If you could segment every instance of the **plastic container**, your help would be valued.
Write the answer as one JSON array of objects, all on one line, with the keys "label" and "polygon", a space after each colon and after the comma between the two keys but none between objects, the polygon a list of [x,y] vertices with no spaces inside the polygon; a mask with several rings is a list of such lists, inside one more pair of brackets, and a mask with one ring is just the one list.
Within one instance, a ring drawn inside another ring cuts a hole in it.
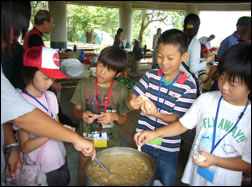
[{"label": "plastic container", "polygon": [[81,63],[78,59],[72,58],[67,58],[69,59],[65,59],[61,62],[61,66],[60,67],[63,72],[70,78],[81,78],[83,76],[83,72],[88,69],[87,68],[87,67]]},{"label": "plastic container", "polygon": [[98,54],[94,54],[93,59],[93,63],[96,64],[98,60]]},{"label": "plastic container", "polygon": [[83,49],[82,48],[80,55],[80,60],[83,64],[85,61],[85,53]]}]

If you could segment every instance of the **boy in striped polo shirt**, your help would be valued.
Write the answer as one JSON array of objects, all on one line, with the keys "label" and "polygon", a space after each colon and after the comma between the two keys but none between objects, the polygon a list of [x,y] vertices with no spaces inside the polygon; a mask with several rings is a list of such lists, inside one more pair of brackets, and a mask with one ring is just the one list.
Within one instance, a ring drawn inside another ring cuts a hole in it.
[{"label": "boy in striped polo shirt", "polygon": [[[192,81],[190,81],[185,73],[179,70],[179,67],[182,62],[186,61],[189,55],[187,51],[187,43],[186,38],[183,32],[176,29],[172,29],[164,32],[160,37],[158,41],[158,52],[157,61],[160,69],[153,69],[146,72],[135,87],[132,88],[130,95],[126,100],[126,104],[130,110],[136,110],[141,109],[140,117],[137,125],[136,132],[148,130],[154,130],[161,127],[169,125],[170,123],[178,120],[188,110],[195,100],[197,91],[196,87]],[[177,160],[181,139],[179,135],[174,137],[159,137],[149,142],[142,147],[142,151],[143,151],[150,155],[155,162],[157,167],[157,173],[162,184],[166,186],[175,185]]]}]

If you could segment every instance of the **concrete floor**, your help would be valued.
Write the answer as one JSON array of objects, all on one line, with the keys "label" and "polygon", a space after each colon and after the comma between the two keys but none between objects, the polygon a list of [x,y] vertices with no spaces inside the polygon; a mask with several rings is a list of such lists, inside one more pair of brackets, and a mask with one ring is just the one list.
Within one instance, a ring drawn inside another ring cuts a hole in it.
[{"label": "concrete floor", "polygon": [[[194,138],[195,132],[193,131],[188,131],[182,135],[183,142],[181,146],[181,150],[179,154],[179,157],[177,171],[177,175],[176,186],[184,186],[184,184],[180,181],[187,161],[192,142]],[[120,131],[121,137],[124,142],[128,142],[128,146],[131,147],[136,148],[133,138],[135,131],[137,121],[139,116],[139,112],[133,111],[128,114],[128,124],[124,125],[125,126],[120,126]],[[68,166],[70,170],[71,179],[69,185],[70,186],[77,186],[77,174],[79,159],[79,152],[76,151],[70,143],[64,143],[67,153],[68,162]],[[63,88],[61,92],[60,103],[61,108],[63,113],[69,117],[74,123],[74,124],[78,124],[79,122],[73,118],[72,114],[73,106],[70,102],[72,96],[75,88]],[[128,77],[138,81],[141,76],[149,69],[151,68],[151,65],[141,64],[138,72],[136,73],[128,72]]]}]

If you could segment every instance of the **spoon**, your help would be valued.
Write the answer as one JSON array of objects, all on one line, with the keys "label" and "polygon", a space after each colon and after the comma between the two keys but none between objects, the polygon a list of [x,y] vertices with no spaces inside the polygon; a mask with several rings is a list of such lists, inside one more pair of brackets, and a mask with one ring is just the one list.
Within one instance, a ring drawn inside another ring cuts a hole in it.
[{"label": "spoon", "polygon": [[94,160],[98,163],[99,167],[100,165],[106,172],[106,173],[110,174],[112,172],[99,160],[96,156]]}]

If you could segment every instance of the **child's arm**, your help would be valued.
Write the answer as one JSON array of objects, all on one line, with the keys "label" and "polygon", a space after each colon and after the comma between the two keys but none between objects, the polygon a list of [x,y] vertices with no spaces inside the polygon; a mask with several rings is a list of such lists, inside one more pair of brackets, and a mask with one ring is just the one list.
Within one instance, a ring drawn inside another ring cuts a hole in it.
[{"label": "child's arm", "polygon": [[127,107],[131,110],[138,110],[141,106],[143,103],[143,99],[141,97],[137,97],[134,93],[130,92],[130,95],[125,99],[125,103]]},{"label": "child's arm", "polygon": [[25,129],[20,129],[18,132],[19,140],[21,149],[23,153],[29,153],[33,151],[41,146],[49,140],[49,138],[47,137],[39,136],[35,138],[30,138],[30,134],[29,132],[24,130]]},{"label": "child's arm", "polygon": [[202,167],[203,168],[207,168],[212,165],[215,165],[219,167],[231,170],[238,171],[247,171],[251,169],[251,164],[246,162],[241,159],[241,156],[237,157],[229,158],[225,158],[217,157],[208,153],[204,152],[200,152],[200,155],[202,155],[206,157],[206,160],[203,162],[198,162],[197,160],[193,159],[195,164]]},{"label": "child's arm", "polygon": [[120,114],[112,112],[107,112],[105,113],[104,113],[98,116],[98,118],[97,118],[99,123],[104,124],[105,124],[115,121],[119,124],[122,125],[127,123],[128,121],[128,115],[126,114]]},{"label": "child's arm", "polygon": [[157,129],[153,131],[142,131],[135,134],[134,139],[136,143],[137,146],[141,146],[158,137],[167,137],[176,136],[181,134],[187,131],[188,129],[183,126],[180,122],[179,120],[168,125]]}]

